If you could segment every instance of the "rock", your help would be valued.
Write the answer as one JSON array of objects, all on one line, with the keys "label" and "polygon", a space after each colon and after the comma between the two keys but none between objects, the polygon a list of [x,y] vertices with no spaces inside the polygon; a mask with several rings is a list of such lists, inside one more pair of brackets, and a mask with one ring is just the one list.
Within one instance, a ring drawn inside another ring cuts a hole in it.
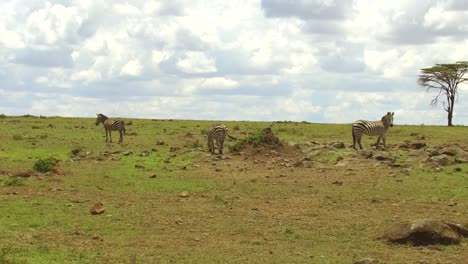
[{"label": "rock", "polygon": [[426,143],[422,142],[418,142],[414,143],[411,143],[410,146],[411,149],[421,149],[427,146]]},{"label": "rock", "polygon": [[138,155],[141,157],[146,157],[150,155],[150,152],[148,151],[143,151]]},{"label": "rock", "polygon": [[71,152],[73,156],[76,156],[78,154],[80,154],[78,153],[82,150],[78,149],[73,149]]},{"label": "rock", "polygon": [[188,191],[181,191],[183,192],[179,193],[179,197],[186,198],[190,196],[190,195]]},{"label": "rock", "polygon": [[342,142],[334,142],[329,145],[332,147],[338,149],[343,149],[345,148],[345,144]]},{"label": "rock", "polygon": [[121,153],[123,154],[121,155],[125,156],[129,156],[133,155],[133,152],[131,151],[126,151]]},{"label": "rock", "polygon": [[429,157],[428,161],[436,165],[441,166],[445,166],[449,165],[453,163],[450,156],[443,154],[441,155]]},{"label": "rock", "polygon": [[411,244],[415,246],[423,246],[441,244],[446,245],[455,244],[459,244],[462,237],[468,237],[468,229],[458,224],[446,221],[442,221],[426,219],[422,219],[409,222],[401,223],[394,226],[387,230],[382,237],[390,243],[403,244]]},{"label": "rock", "polygon": [[460,147],[454,146],[450,146],[452,147],[447,147],[442,149],[441,152],[443,154],[450,156],[456,156],[458,153],[464,151],[459,148]]},{"label": "rock", "polygon": [[28,178],[35,175],[35,173],[33,171],[29,170],[25,171],[22,171],[16,172],[12,175],[16,177]]},{"label": "rock", "polygon": [[464,163],[468,163],[468,159],[464,157],[456,157],[455,160],[456,163],[460,164]]},{"label": "rock", "polygon": [[157,140],[156,145],[165,145],[165,142],[163,141],[158,141]]},{"label": "rock", "polygon": [[374,153],[370,150],[359,150],[355,152],[352,155],[356,157],[370,158],[372,157]]},{"label": "rock", "polygon": [[102,214],[105,210],[102,203],[100,202],[97,203],[91,208],[90,212],[93,216],[94,215]]},{"label": "rock", "polygon": [[386,152],[380,152],[376,154],[372,157],[376,160],[383,161],[393,161],[395,160],[391,155]]},{"label": "rock", "polygon": [[434,148],[428,148],[424,150],[430,155],[428,156],[437,156],[441,154],[440,151]]}]

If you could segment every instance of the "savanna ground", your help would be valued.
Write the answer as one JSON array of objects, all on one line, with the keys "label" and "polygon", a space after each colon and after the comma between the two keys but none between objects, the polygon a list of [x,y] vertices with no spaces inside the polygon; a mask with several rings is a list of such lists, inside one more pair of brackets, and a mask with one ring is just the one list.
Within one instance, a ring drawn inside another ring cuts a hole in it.
[{"label": "savanna ground", "polygon": [[[104,128],[94,126],[94,119],[49,117],[4,117],[0,118],[0,263],[350,263],[366,257],[375,259],[382,263],[465,263],[468,258],[468,243],[465,238],[460,245],[420,247],[388,244],[379,237],[394,224],[409,220],[425,218],[448,220],[467,225],[468,199],[467,127],[395,126],[390,130],[387,139],[388,151],[378,151],[370,146],[377,138],[367,137],[363,139],[364,152],[350,149],[351,139],[350,125],[282,122],[225,122],[232,136],[240,139],[250,137],[268,126],[284,142],[283,146],[259,147],[248,145],[238,153],[230,152],[226,145],[224,156],[208,154],[203,132],[214,122],[200,121],[125,119],[127,132],[123,144],[117,144],[119,133],[113,132],[114,143],[105,143]],[[48,173],[32,172],[37,160],[49,158],[58,161],[54,169]],[[90,208],[100,201],[106,210],[100,215],[90,214]],[[429,157],[441,154],[445,159],[440,165],[427,161]],[[236,142],[232,140],[226,143],[236,148]]]}]

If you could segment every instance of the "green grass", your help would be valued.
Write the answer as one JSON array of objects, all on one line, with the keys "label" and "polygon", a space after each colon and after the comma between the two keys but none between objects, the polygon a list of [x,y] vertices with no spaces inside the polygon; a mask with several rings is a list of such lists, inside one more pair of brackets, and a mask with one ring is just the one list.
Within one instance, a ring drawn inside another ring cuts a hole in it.
[{"label": "green grass", "polygon": [[[310,168],[278,165],[282,163],[294,164],[295,160],[281,161],[282,157],[243,157],[227,151],[228,159],[218,160],[208,153],[203,131],[218,121],[125,119],[130,122],[123,144],[105,143],[104,127],[94,125],[94,119],[26,116],[16,117],[0,116],[0,263],[306,263],[349,263],[365,257],[373,257],[384,263],[417,263],[423,259],[431,263],[443,259],[450,263],[459,263],[467,257],[466,242],[456,247],[446,247],[436,250],[389,245],[378,239],[380,232],[392,224],[403,220],[431,217],[462,221],[468,208],[468,164],[449,165],[437,172],[432,166],[411,160],[407,150],[392,148],[391,153],[400,167],[391,167],[371,159],[352,161],[350,124],[326,124],[283,122],[224,122],[230,134],[240,140],[225,143],[233,147],[240,142],[262,143],[258,132],[270,126],[274,134],[287,143],[303,146],[312,140],[324,144],[343,141],[345,149],[329,149],[314,157]],[[430,147],[456,143],[467,149],[466,127],[413,126],[394,126],[387,134],[387,144],[395,146],[404,141],[416,142],[425,141]],[[49,159],[58,161],[55,166],[59,173],[38,173],[28,178],[14,177],[16,172],[31,170],[36,162]],[[97,202],[103,202],[105,213],[91,216],[90,209]],[[363,147],[368,150],[376,137],[363,137]],[[335,165],[338,157],[350,163],[343,167]],[[188,191],[188,197],[179,196],[182,191]],[[119,139],[115,131],[112,139]],[[81,150],[73,155],[74,148]]]}]

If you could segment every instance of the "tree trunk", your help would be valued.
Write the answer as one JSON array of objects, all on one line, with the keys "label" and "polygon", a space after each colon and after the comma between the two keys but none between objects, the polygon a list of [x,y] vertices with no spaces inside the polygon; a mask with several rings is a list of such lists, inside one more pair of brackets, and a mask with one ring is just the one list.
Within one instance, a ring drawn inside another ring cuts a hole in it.
[{"label": "tree trunk", "polygon": [[448,126],[453,126],[452,120],[453,118],[453,114],[454,104],[455,98],[451,96],[449,100],[450,100],[449,103],[449,107],[447,113],[448,111]]}]

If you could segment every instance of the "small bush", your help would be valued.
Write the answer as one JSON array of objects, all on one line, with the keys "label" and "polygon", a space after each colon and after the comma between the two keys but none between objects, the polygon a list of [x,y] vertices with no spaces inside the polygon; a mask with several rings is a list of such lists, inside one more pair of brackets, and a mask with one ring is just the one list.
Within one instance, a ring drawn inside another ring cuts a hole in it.
[{"label": "small bush", "polygon": [[234,143],[230,144],[228,144],[228,148],[230,151],[231,152],[238,152],[243,144],[249,143],[254,145],[257,146],[266,143],[266,138],[264,134],[265,133],[259,132],[256,133],[251,135],[245,138],[239,140]]},{"label": "small bush", "polygon": [[24,185],[23,179],[18,177],[12,177],[8,178],[8,179],[4,181],[4,186],[20,186]]},{"label": "small bush", "polygon": [[0,114],[0,119],[3,119],[7,117],[5,114]]},{"label": "small bush", "polygon": [[252,135],[247,138],[247,142],[251,143],[255,145],[259,145],[266,142],[266,139],[263,133],[262,132],[258,132]]},{"label": "small bush", "polygon": [[57,163],[55,159],[51,158],[47,158],[49,159],[40,159],[33,165],[33,169],[36,171],[44,173],[50,171],[55,167],[56,163]]},{"label": "small bush", "polygon": [[240,130],[240,129],[239,125],[235,125],[233,128],[233,130],[236,130],[234,131],[239,130]]},{"label": "small bush", "polygon": [[240,151],[240,149],[241,147],[244,142],[243,141],[240,141],[236,142],[232,144],[228,144],[228,148],[230,152],[236,152]]},{"label": "small bush", "polygon": [[36,117],[36,116],[28,114],[24,115],[21,117],[29,118]]},{"label": "small bush", "polygon": [[35,126],[35,125],[30,128],[35,129],[40,129],[40,127],[39,126]]}]

